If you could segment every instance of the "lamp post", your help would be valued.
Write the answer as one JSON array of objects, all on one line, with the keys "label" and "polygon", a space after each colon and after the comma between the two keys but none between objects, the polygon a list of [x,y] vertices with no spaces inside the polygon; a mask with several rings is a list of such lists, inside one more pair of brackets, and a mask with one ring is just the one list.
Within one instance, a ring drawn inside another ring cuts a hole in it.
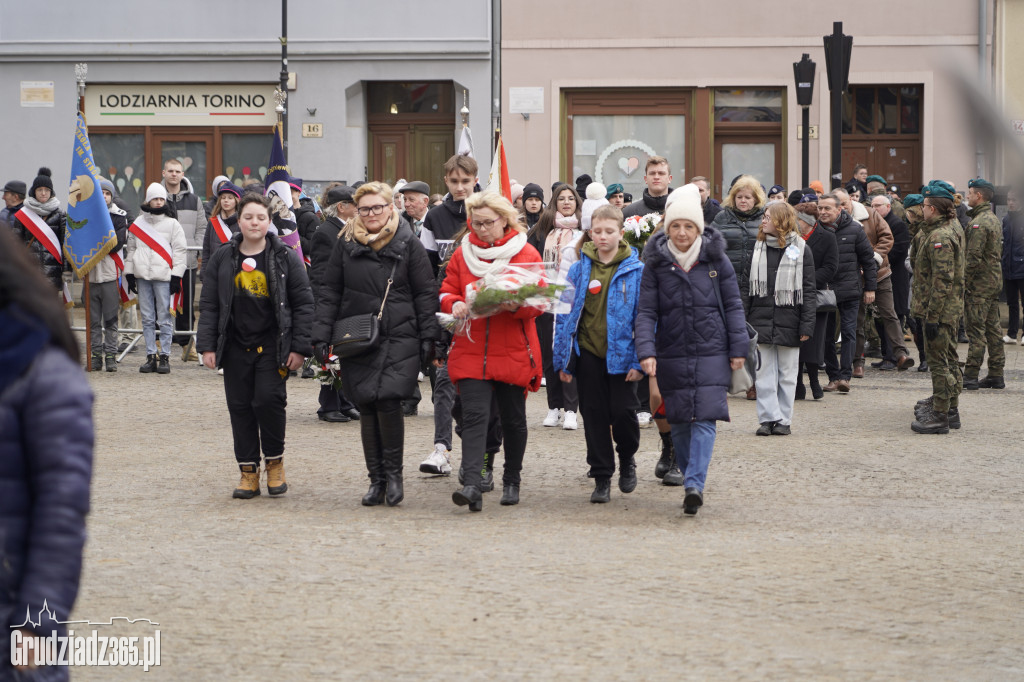
[{"label": "lamp post", "polygon": [[833,22],[833,34],[823,37],[829,86],[831,94],[831,178],[830,187],[834,189],[841,187],[843,178],[841,169],[842,155],[842,95],[848,88],[850,59],[852,51],[853,37],[842,34],[843,22]]},{"label": "lamp post", "polygon": [[797,102],[802,108],[802,181],[801,188],[809,187],[809,107],[812,102],[816,63],[809,58],[809,54],[804,53],[800,62],[793,63]]}]

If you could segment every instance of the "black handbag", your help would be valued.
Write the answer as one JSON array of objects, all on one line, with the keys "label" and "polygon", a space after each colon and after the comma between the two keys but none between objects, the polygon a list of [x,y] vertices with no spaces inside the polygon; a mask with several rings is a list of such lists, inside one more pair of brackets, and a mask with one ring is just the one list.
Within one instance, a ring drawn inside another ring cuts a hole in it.
[{"label": "black handbag", "polygon": [[360,355],[376,349],[380,342],[380,328],[384,307],[392,285],[397,262],[396,260],[389,276],[385,293],[378,314],[368,313],[349,316],[338,320],[334,323],[332,330],[332,341],[333,353],[340,358],[345,358]]},{"label": "black handbag", "polygon": [[835,291],[827,287],[823,289],[816,290],[816,311],[820,313],[837,311],[837,301]]},{"label": "black handbag", "polygon": [[[754,386],[756,378],[756,372],[760,367],[760,356],[758,348],[758,333],[749,323],[745,322],[748,339],[748,346],[744,366],[737,370],[732,370],[730,385],[728,392],[732,394],[742,393]],[[717,271],[712,269],[708,274],[711,278],[719,309],[728,335],[728,322],[723,303]]]}]

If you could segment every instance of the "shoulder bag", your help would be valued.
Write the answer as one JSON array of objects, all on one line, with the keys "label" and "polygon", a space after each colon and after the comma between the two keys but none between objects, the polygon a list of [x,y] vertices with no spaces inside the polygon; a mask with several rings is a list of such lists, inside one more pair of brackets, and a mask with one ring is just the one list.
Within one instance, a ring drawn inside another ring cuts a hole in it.
[{"label": "shoulder bag", "polygon": [[[728,392],[732,394],[744,393],[754,385],[756,372],[760,364],[760,358],[757,346],[758,342],[758,335],[756,331],[749,323],[745,322],[746,329],[749,341],[744,366],[740,369],[732,371]],[[728,322],[723,303],[717,271],[713,269],[709,272],[712,281],[718,305],[728,337]]]},{"label": "shoulder bag", "polygon": [[341,318],[334,323],[332,330],[332,341],[333,353],[340,358],[345,358],[363,354],[376,349],[380,342],[379,330],[385,304],[390,291],[397,266],[396,260],[387,281],[387,287],[378,314],[366,313]]},{"label": "shoulder bag", "polygon": [[816,290],[816,300],[817,304],[816,311],[820,313],[829,312],[835,312],[837,309],[837,298],[834,290],[826,286],[826,288]]}]

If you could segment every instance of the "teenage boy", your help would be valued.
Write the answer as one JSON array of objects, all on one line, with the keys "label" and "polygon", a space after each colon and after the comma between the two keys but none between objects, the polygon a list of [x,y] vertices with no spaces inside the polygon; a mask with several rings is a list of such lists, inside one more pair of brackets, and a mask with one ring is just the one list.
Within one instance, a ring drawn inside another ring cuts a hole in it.
[{"label": "teenage boy", "polygon": [[467,217],[464,204],[467,197],[472,193],[477,182],[478,164],[472,157],[457,154],[450,157],[444,166],[444,179],[448,192],[442,204],[432,208],[426,213],[419,239],[427,251],[436,276],[440,263],[444,260],[438,242],[451,240],[461,230],[466,227]]},{"label": "teenage boy", "polygon": [[235,456],[241,471],[241,480],[232,497],[246,499],[260,495],[260,447],[266,463],[268,493],[273,497],[287,492],[283,464],[287,396],[286,381],[290,371],[298,370],[312,349],[311,338],[313,299],[305,268],[296,252],[268,233],[271,222],[269,198],[247,193],[239,203],[239,230],[224,247],[217,249],[204,267],[197,346],[205,366],[211,369],[220,366],[224,371],[224,387],[233,435]]},{"label": "teenage boy", "polygon": [[646,159],[644,181],[646,185],[641,199],[628,205],[622,212],[624,217],[641,216],[653,213],[664,215],[666,201],[672,190],[670,184],[672,179],[671,170],[668,160],[664,157],[658,156],[652,156]]}]

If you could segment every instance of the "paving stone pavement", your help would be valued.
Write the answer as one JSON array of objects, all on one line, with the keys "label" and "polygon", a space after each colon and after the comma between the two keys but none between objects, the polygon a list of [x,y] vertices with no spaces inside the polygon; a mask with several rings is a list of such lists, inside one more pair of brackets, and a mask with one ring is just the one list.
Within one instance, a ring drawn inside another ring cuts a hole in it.
[{"label": "paving stone pavement", "polygon": [[[450,502],[456,480],[423,476],[416,467],[432,447],[432,409],[427,398],[406,425],[406,497],[400,508],[360,507],[366,480],[357,425],[317,422],[315,382],[290,379],[286,465],[289,493],[278,499],[231,500],[237,477],[220,376],[174,357],[170,376],[139,375],[140,353],[128,355],[120,373],[89,375],[96,394],[97,443],[89,537],[75,618],[144,617],[160,623],[162,660],[144,679],[204,680],[409,679],[881,679],[1024,679],[1024,509],[1022,493],[1024,350],[1008,346],[1007,390],[966,393],[960,405],[964,428],[945,437],[911,434],[912,404],[931,391],[927,374],[869,372],[848,394],[797,403],[792,437],[756,438],[754,402],[731,398],[732,423],[721,423],[703,508],[694,519],[681,514],[682,489],[664,487],[652,476],[659,442],[655,429],[643,430],[636,492],[623,496],[613,484],[611,504],[590,505],[583,432],[543,428],[544,391],[528,399],[530,427],[520,506],[500,507],[500,490],[486,494],[483,513],[471,514]],[[74,680],[138,679],[139,669],[76,669]]]}]

